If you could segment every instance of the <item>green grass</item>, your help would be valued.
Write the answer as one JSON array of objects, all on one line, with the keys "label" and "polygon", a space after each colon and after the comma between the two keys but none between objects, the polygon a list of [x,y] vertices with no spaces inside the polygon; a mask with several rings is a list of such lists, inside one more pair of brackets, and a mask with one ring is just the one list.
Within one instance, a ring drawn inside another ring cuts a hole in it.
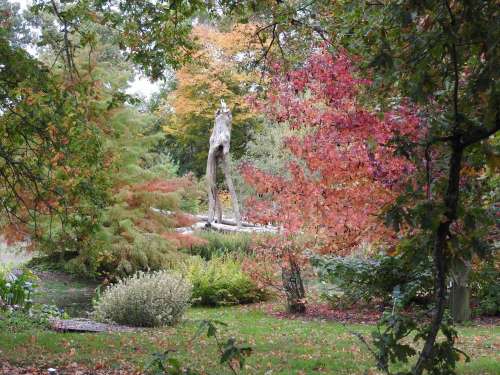
[{"label": "green grass", "polygon": [[[273,374],[361,374],[370,369],[375,373],[371,357],[350,331],[354,330],[367,335],[373,327],[366,325],[344,325],[334,322],[291,320],[283,320],[270,316],[257,306],[222,308],[196,308],[190,309],[184,322],[175,327],[143,330],[135,333],[117,334],[57,333],[33,327],[14,333],[5,329],[0,320],[0,361],[5,360],[17,365],[57,366],[77,362],[91,367],[101,364],[117,368],[124,363],[131,363],[141,369],[150,358],[151,353],[168,349],[176,350],[176,356],[191,367],[205,370],[213,375],[229,373],[218,365],[218,357],[214,340],[205,337],[191,341],[198,327],[198,321],[202,319],[218,319],[228,324],[222,335],[232,335],[249,343],[254,348],[254,352],[247,362],[246,374],[263,374],[271,368]],[[500,374],[500,327],[487,326],[461,327],[459,347],[473,357],[470,363],[461,362],[459,368],[460,374]]]}]

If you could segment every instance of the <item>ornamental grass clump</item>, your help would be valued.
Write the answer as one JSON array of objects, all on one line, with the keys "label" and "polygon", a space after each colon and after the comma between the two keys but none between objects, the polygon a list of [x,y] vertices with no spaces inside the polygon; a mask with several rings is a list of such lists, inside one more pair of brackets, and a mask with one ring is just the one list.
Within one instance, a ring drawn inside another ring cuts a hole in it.
[{"label": "ornamental grass clump", "polygon": [[158,271],[149,273],[140,272],[129,278],[123,279],[106,289],[96,303],[94,317],[100,321],[109,321],[126,325],[144,327],[152,327],[176,324],[189,306],[192,292],[192,286],[188,281],[178,274],[170,271]]}]

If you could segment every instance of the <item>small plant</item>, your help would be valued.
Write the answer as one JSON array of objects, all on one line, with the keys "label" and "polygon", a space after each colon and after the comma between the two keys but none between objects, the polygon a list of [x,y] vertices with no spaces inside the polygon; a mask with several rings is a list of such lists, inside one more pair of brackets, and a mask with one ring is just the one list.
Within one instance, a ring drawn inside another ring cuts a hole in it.
[{"label": "small plant", "polygon": [[[233,374],[237,375],[244,365],[246,357],[252,353],[252,348],[245,344],[238,344],[235,338],[230,337],[224,343],[218,335],[218,326],[226,327],[228,325],[223,322],[215,320],[204,320],[200,322],[199,329],[191,341],[193,341],[201,336],[205,331],[208,338],[214,338],[220,354],[220,364],[227,365]],[[168,350],[162,353],[155,353],[151,362],[147,368],[148,373],[152,375],[200,375],[202,373],[187,367],[183,367],[180,361],[171,355],[176,351]]]},{"label": "small plant", "polygon": [[[397,363],[407,363],[411,361],[411,358],[417,354],[416,348],[419,341],[425,341],[429,332],[427,326],[422,323],[421,317],[414,318],[396,313],[385,312],[377,326],[377,330],[372,333],[372,345],[367,342],[361,335],[355,334],[362,342],[376,359],[378,369],[389,375],[391,374],[408,375],[414,374],[414,372],[402,372],[392,373],[392,367]],[[440,329],[443,339],[439,343],[435,343],[435,355],[427,361],[424,367],[428,374],[455,374],[454,368],[462,355],[467,363],[471,358],[465,353],[454,346],[458,337],[457,332],[452,325],[452,319],[447,317]],[[402,341],[402,339],[413,336],[413,343],[410,341]]]},{"label": "small plant", "polygon": [[0,278],[0,308],[7,309],[22,309],[28,312],[33,303],[32,296],[36,287],[35,282],[37,278],[30,270],[23,270],[21,271],[2,271],[2,275]]},{"label": "small plant", "polygon": [[140,272],[129,278],[122,279],[117,283],[107,288],[101,295],[95,306],[94,316],[98,321],[111,321],[121,324],[136,326],[151,327],[169,325],[173,325],[178,322],[189,305],[192,289],[191,284],[178,274],[170,271],[156,271],[158,272],[146,273]]},{"label": "small plant", "polygon": [[45,304],[37,305],[39,304],[33,306],[32,310],[30,312],[30,317],[34,322],[43,326],[47,326],[49,324],[50,320],[55,318],[60,319],[67,319],[69,318],[68,314],[64,312],[64,310],[57,307],[56,305]]},{"label": "small plant", "polygon": [[231,305],[257,302],[265,299],[267,295],[265,291],[257,286],[251,279],[242,269],[241,263],[238,259],[228,256],[216,257],[208,261],[206,261],[199,257],[190,257],[181,267],[181,271],[193,285],[193,303],[201,305],[210,306]]}]

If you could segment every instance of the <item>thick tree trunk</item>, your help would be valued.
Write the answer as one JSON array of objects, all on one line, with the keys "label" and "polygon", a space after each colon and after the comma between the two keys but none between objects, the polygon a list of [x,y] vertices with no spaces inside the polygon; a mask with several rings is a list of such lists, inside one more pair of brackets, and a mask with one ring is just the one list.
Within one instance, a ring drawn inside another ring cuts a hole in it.
[{"label": "thick tree trunk", "polygon": [[305,291],[301,275],[300,268],[292,256],[289,256],[289,261],[287,266],[283,266],[282,271],[282,280],[284,289],[287,299],[287,312],[302,314],[306,312],[305,298]]},{"label": "thick tree trunk", "polygon": [[468,285],[469,275],[471,266],[470,262],[461,262],[453,267],[452,276],[452,283],[450,299],[450,304],[451,312],[454,322],[458,323],[470,320],[471,316],[470,301],[470,291]]},{"label": "thick tree trunk", "polygon": [[446,293],[447,257],[445,252],[448,246],[450,232],[449,231],[451,224],[456,220],[459,197],[459,186],[460,174],[463,152],[463,147],[460,143],[460,138],[453,142],[449,168],[448,185],[444,199],[444,203],[446,208],[445,216],[445,220],[440,223],[438,227],[434,244],[433,259],[435,270],[435,282],[436,308],[433,315],[429,332],[419,357],[412,371],[416,375],[421,375],[435,354],[434,350],[434,346],[443,318],[446,302]]},{"label": "thick tree trunk", "polygon": [[208,219],[209,223],[213,222],[215,215],[218,223],[222,223],[222,210],[217,190],[217,165],[221,163],[225,177],[231,196],[235,218],[238,227],[241,227],[241,220],[238,202],[236,192],[231,177],[229,165],[229,159],[230,141],[232,116],[230,111],[227,107],[225,103],[221,100],[221,108],[216,112],[215,125],[210,138],[210,146],[207,161],[207,166],[206,175],[208,187],[208,198],[209,202]]},{"label": "thick tree trunk", "polygon": [[451,309],[452,315],[454,322],[459,323],[467,321],[471,319],[470,298],[470,291],[468,286],[464,286],[453,282],[451,290]]}]

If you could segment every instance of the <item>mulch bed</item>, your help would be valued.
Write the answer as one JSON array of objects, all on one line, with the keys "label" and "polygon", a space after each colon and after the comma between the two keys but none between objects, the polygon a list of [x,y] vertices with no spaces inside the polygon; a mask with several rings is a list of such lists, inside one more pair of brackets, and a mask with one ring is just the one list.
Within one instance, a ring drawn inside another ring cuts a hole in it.
[{"label": "mulch bed", "polygon": [[[330,305],[317,303],[318,304],[307,304],[306,314],[294,314],[284,311],[282,305],[272,304],[266,305],[264,308],[268,314],[281,319],[317,320],[338,322],[345,324],[376,324],[382,316],[382,312],[374,307],[366,306],[354,306],[350,308],[339,309],[333,308]],[[496,326],[500,325],[500,316],[479,316],[473,318],[471,324],[482,326]],[[405,313],[411,315],[411,310]]]},{"label": "mulch bed", "polygon": [[275,305],[271,305],[267,306],[267,312],[273,316],[282,319],[322,320],[329,321],[334,321],[346,324],[375,324],[381,317],[382,313],[368,308],[355,307],[346,309],[334,309],[330,306],[326,304],[307,304],[306,314],[292,314],[285,311],[282,308]]},{"label": "mulch bed", "polygon": [[480,316],[472,319],[472,322],[477,325],[495,326],[499,326],[500,324],[500,316]]}]

